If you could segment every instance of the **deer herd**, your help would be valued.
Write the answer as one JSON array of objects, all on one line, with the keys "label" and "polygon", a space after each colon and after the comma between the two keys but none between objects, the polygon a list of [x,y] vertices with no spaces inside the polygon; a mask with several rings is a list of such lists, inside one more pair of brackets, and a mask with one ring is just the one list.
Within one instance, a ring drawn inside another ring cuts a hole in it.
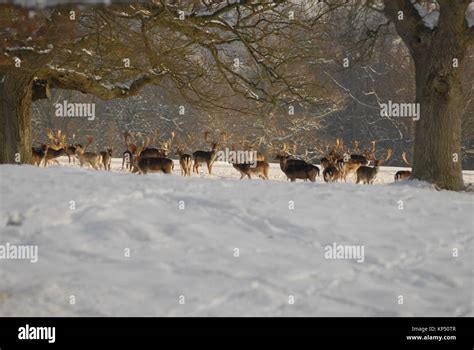
[{"label": "deer herd", "polygon": [[[217,158],[220,147],[228,143],[228,136],[227,132],[220,133],[219,137],[210,139],[210,131],[205,131],[203,140],[210,145],[208,150],[196,150],[192,154],[186,153],[186,143],[182,143],[172,131],[168,139],[159,141],[156,129],[153,135],[153,146],[150,146],[151,138],[141,133],[124,132],[123,137],[126,149],[122,154],[122,168],[133,173],[144,174],[158,172],[169,174],[174,171],[174,163],[170,156],[174,144],[174,153],[178,158],[182,176],[191,176],[191,171],[198,174],[201,166],[206,166],[208,173],[212,175],[212,167]],[[353,141],[353,148],[345,147],[343,141],[338,138],[329,152],[330,146],[326,147],[327,155],[320,160],[320,164],[322,171],[322,179],[326,182],[347,181],[347,177],[353,172],[356,183],[373,184],[383,163],[389,160],[393,154],[392,150],[388,149],[385,156],[380,158],[376,158],[376,142],[372,141],[371,147],[360,150],[358,141]],[[75,142],[75,135],[72,135],[72,144],[66,144],[66,134],[60,131],[47,130],[48,142],[32,148],[33,164],[38,166],[59,163],[57,158],[61,156],[67,156],[69,164],[78,162],[81,167],[88,166],[96,170],[103,169],[107,171],[111,171],[112,154],[113,150],[109,148],[99,152],[87,151],[93,142],[92,136],[87,136],[87,142],[85,146]],[[296,150],[295,144],[290,152],[288,144],[284,143],[282,147],[276,147],[270,144],[275,154],[274,160],[279,162],[281,170],[292,183],[298,179],[315,182],[320,173],[319,167],[295,156]],[[242,145],[245,151],[253,153],[255,159],[251,162],[232,162],[233,167],[241,174],[240,179],[257,176],[265,180],[269,179],[269,164],[262,153],[253,150],[262,143],[248,145],[243,140]],[[411,172],[406,170],[399,170],[394,177],[395,182],[410,178]],[[404,151],[401,158],[406,164],[410,166]],[[236,144],[231,142],[232,151],[237,152]],[[194,143],[193,138],[188,134],[188,143]]]}]

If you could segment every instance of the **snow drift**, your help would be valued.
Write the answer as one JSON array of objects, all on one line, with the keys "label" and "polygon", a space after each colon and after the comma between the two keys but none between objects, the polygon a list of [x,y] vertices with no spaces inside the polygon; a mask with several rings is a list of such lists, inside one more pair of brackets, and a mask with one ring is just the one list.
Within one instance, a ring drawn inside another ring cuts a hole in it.
[{"label": "snow drift", "polygon": [[[40,168],[9,165],[0,166],[1,193],[0,210],[0,244],[38,246],[38,261],[0,259],[0,316],[472,316],[473,268],[473,194],[437,191],[426,184],[380,184],[392,181],[394,170],[385,167],[376,185],[304,183],[289,183],[284,181],[238,180],[229,176],[239,176],[231,166],[217,165],[215,177],[186,178],[153,174],[146,176],[63,167]],[[332,245],[364,247],[364,259],[328,259],[324,251]],[[277,165],[272,164],[272,178],[283,179]]]}]

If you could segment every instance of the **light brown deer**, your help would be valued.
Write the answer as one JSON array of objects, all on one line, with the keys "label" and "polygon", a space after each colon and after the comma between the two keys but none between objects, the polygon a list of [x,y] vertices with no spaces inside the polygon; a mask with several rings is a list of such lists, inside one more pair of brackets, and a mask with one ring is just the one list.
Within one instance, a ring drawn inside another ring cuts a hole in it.
[{"label": "light brown deer", "polygon": [[76,150],[76,155],[79,161],[81,169],[84,165],[88,165],[90,166],[96,170],[99,170],[100,166],[102,162],[102,158],[101,155],[94,152],[87,152],[86,150],[88,146],[92,144],[93,140],[93,136],[87,136],[88,141],[85,147],[82,147],[78,146]]},{"label": "light brown deer", "polygon": [[57,158],[65,154],[64,150],[65,146],[65,139],[66,135],[61,132],[61,130],[57,130],[56,135],[54,133],[51,129],[48,129],[47,136],[49,141],[44,148],[45,152],[44,159],[44,164],[45,168],[49,163],[59,164]]},{"label": "light brown deer", "polygon": [[[269,164],[265,161],[260,161],[255,159],[252,163],[242,163],[232,162],[233,167],[241,174],[241,181],[246,175],[251,180],[251,175],[255,175],[265,180],[268,180]],[[234,144],[232,144],[232,151],[237,152]]]},{"label": "light brown deer", "polygon": [[221,133],[220,141],[215,141],[209,142],[209,133],[207,130],[204,134],[204,138],[206,142],[211,144],[211,151],[206,151],[198,150],[193,153],[194,164],[193,167],[193,171],[199,174],[199,166],[203,164],[207,165],[209,175],[211,175],[212,167],[217,155],[217,150],[221,142],[225,142],[227,137],[225,132]]},{"label": "light brown deer", "polygon": [[[404,180],[409,179],[411,175],[411,171],[405,170],[399,170],[401,171],[397,171],[394,177],[395,182],[396,181],[400,181]],[[411,166],[409,161],[407,160],[406,153],[404,150],[402,153],[402,158],[403,162],[409,166]]]},{"label": "light brown deer", "polygon": [[385,159],[381,160],[376,160],[374,161],[374,165],[373,167],[367,166],[361,166],[357,171],[357,178],[356,183],[373,184],[379,172],[381,164],[389,160],[392,155],[392,149],[388,149],[387,152]]},{"label": "light brown deer", "polygon": [[242,143],[242,147],[244,151],[255,152],[256,155],[255,158],[256,161],[264,161],[265,159],[264,155],[261,152],[255,151],[255,148],[261,145],[263,141],[263,137],[258,138],[258,142],[252,142],[254,143],[248,142],[243,136],[241,142]]}]

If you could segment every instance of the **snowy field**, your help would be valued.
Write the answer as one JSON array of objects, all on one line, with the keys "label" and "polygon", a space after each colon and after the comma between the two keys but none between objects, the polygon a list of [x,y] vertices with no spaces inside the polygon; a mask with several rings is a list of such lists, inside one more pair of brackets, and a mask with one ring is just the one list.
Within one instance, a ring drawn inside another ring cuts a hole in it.
[{"label": "snowy field", "polygon": [[[282,181],[238,180],[240,175],[228,164],[215,164],[213,176],[203,175],[187,178],[154,174],[139,176],[120,171],[121,160],[115,159],[112,173],[67,166],[63,158],[61,166],[47,167],[0,165],[1,198],[0,203],[0,246],[37,246],[39,261],[0,259],[0,316],[473,316],[473,290],[474,193],[458,193],[436,190],[424,183],[393,183],[393,174],[402,168],[383,167],[375,186],[347,183],[328,184],[322,183],[286,182],[278,164],[272,164],[270,179]],[[347,258],[329,259],[326,252],[333,245],[358,247],[363,259]],[[465,173],[465,183],[474,182],[474,170]]]}]

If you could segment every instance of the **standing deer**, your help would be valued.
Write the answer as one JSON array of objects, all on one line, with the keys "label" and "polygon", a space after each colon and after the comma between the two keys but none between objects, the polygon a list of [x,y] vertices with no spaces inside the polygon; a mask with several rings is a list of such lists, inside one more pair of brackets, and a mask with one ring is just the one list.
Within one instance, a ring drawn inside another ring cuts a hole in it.
[{"label": "standing deer", "polygon": [[387,156],[382,160],[376,160],[374,161],[374,165],[373,167],[367,166],[361,166],[357,171],[357,178],[356,182],[357,184],[361,182],[365,184],[373,184],[379,172],[380,166],[382,163],[387,161],[391,157],[392,153],[392,149],[388,149],[387,152]]},{"label": "standing deer", "polygon": [[325,182],[335,182],[343,178],[343,171],[341,167],[336,165],[338,164],[333,160],[329,165],[324,168],[323,173],[323,178]]},{"label": "standing deer", "polygon": [[[73,164],[75,164],[76,156],[76,148],[77,146],[75,144],[75,134],[73,134],[72,137],[73,144],[65,145],[64,150],[64,151],[68,158],[68,162],[70,165],[71,161],[71,157],[73,161]],[[79,146],[81,146],[80,144]]]},{"label": "standing deer", "polygon": [[181,170],[181,175],[184,176],[191,176],[192,158],[192,156],[184,152],[184,148],[186,147],[182,143],[177,146],[176,153],[179,157],[179,161]]},{"label": "standing deer", "polygon": [[305,181],[309,180],[314,183],[317,175],[319,175],[319,168],[302,160],[298,159],[291,159],[287,153],[288,145],[284,144],[283,151],[276,154],[275,160],[278,160],[280,163],[280,167],[290,181],[294,182],[298,179],[302,179]]},{"label": "standing deer", "polygon": [[217,155],[217,150],[221,142],[226,140],[226,132],[221,133],[221,137],[219,141],[215,141],[211,142],[209,140],[209,133],[207,130],[204,134],[204,138],[206,142],[211,144],[211,151],[206,151],[198,150],[193,153],[194,164],[193,167],[193,171],[199,174],[199,166],[203,164],[207,165],[209,175],[211,175],[212,167]]},{"label": "standing deer", "polygon": [[147,146],[141,151],[140,156],[142,158],[147,158],[152,157],[150,158],[161,157],[167,157],[171,149],[173,141],[175,137],[175,133],[173,132],[171,133],[171,137],[167,140],[160,142],[161,148],[156,148],[158,141],[157,131],[155,128],[154,137],[154,143],[155,147],[147,147],[150,143],[149,136],[146,136],[146,142]]},{"label": "standing deer", "polygon": [[45,149],[44,156],[44,166],[46,167],[48,163],[52,163],[59,164],[56,158],[57,158],[65,154],[64,150],[65,146],[65,136],[67,135],[61,133],[61,129],[57,131],[56,136],[51,129],[48,129],[47,135],[50,142],[45,146],[44,151]]},{"label": "standing deer", "polygon": [[106,171],[110,171],[111,167],[111,163],[113,150],[111,148],[107,148],[105,151],[101,151],[100,153],[102,160],[102,165],[104,166],[104,170]]},{"label": "standing deer", "polygon": [[[411,171],[405,170],[399,170],[401,171],[397,171],[394,177],[394,180],[397,181],[405,180],[411,177]],[[409,166],[411,166],[409,161],[407,160],[406,153],[404,150],[402,153],[402,158],[403,162]]]},{"label": "standing deer", "polygon": [[[235,169],[241,174],[241,181],[246,175],[250,180],[252,175],[256,175],[265,180],[268,180],[269,165],[266,161],[260,160],[254,160],[254,164],[246,163],[237,163],[233,162],[232,164]],[[234,144],[232,144],[232,150],[236,153],[236,148]]]},{"label": "standing deer", "polygon": [[93,137],[91,136],[87,136],[88,142],[85,147],[80,147],[78,146],[76,150],[76,154],[80,164],[81,169],[84,165],[89,165],[95,169],[95,170],[99,170],[99,168],[102,162],[102,158],[101,155],[94,152],[86,152],[87,147],[93,142]]},{"label": "standing deer", "polygon": [[142,155],[143,151],[147,148],[149,142],[149,138],[147,138],[146,142],[142,140],[142,147],[137,147],[134,143],[131,148],[135,150],[135,153],[133,159],[133,173],[145,174],[150,173],[161,172],[167,174],[171,174],[174,168],[174,163],[171,159],[163,157],[147,157],[143,158]]}]

